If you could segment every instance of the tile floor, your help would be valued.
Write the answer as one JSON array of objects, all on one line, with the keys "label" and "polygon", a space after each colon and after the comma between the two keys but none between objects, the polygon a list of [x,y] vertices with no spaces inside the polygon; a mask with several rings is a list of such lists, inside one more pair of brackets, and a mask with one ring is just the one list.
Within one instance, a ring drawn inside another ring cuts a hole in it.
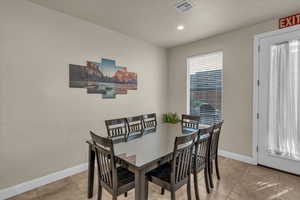
[{"label": "tile floor", "polygon": [[[262,167],[250,165],[230,159],[220,157],[220,164],[221,180],[218,182],[215,176],[215,187],[209,196],[205,190],[203,173],[199,174],[200,192],[200,196],[201,200],[300,200],[300,177],[288,174],[274,170]],[[39,188],[9,199],[11,200],[78,200],[87,199],[86,195],[87,179],[87,172],[83,172],[83,173],[75,175]],[[170,200],[170,195],[168,191],[164,195],[160,195],[160,188],[150,183],[149,194],[149,200]],[[176,200],[183,200],[187,199],[186,194],[186,187],[182,187],[176,194]],[[134,191],[130,191],[127,198],[123,196],[118,197],[119,200],[134,200]],[[104,190],[103,196],[102,200],[112,200],[111,196]],[[91,200],[96,200],[96,187],[95,185],[94,196]],[[193,200],[196,198],[192,195]]]}]

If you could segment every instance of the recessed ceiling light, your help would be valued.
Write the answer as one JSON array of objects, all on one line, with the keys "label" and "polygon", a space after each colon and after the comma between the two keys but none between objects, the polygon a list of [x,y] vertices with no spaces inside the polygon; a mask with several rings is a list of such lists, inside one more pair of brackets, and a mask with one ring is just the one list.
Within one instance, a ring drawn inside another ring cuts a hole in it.
[{"label": "recessed ceiling light", "polygon": [[184,26],[182,25],[178,25],[177,28],[177,30],[183,30],[184,28]]}]

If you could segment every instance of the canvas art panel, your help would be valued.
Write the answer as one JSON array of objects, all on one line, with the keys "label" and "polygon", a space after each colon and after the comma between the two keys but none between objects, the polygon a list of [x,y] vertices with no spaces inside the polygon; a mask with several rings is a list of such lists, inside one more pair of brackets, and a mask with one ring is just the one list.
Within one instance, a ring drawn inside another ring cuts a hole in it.
[{"label": "canvas art panel", "polygon": [[102,58],[101,62],[87,61],[86,66],[77,65],[71,64],[69,66],[69,88],[86,88],[88,94],[101,94],[103,99],[111,99],[116,98],[116,95],[126,95],[128,90],[137,90],[137,74],[134,72],[128,72],[127,67],[117,66],[115,60],[108,59]]}]

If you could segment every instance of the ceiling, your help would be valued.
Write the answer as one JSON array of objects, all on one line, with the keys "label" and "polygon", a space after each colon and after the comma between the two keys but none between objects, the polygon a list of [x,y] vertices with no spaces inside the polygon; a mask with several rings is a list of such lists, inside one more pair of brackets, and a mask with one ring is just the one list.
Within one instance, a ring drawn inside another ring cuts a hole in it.
[{"label": "ceiling", "polygon": [[[171,47],[197,40],[260,22],[279,16],[284,16],[296,12],[300,12],[300,0],[193,0],[194,6],[191,10],[184,12],[180,12],[175,9],[175,0],[29,0],[38,4],[91,22],[146,41],[162,47]],[[185,30],[179,31],[175,28],[181,24],[185,26]]]}]

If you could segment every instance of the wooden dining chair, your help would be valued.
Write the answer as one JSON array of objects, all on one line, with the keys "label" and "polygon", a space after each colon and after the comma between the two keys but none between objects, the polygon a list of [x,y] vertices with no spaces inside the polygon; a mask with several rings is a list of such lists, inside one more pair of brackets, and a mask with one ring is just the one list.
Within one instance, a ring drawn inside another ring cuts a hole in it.
[{"label": "wooden dining chair", "polygon": [[107,131],[108,137],[114,139],[122,139],[126,140],[127,135],[128,131],[128,127],[127,125],[126,118],[121,118],[117,119],[105,120],[105,123]]},{"label": "wooden dining chair", "polygon": [[143,135],[143,129],[144,131],[143,124],[143,116],[141,115],[139,116],[130,117],[126,118],[127,126],[128,126],[128,130],[127,139],[131,139],[135,138],[140,137]]},{"label": "wooden dining chair", "polygon": [[98,192],[98,200],[102,200],[102,188],[104,188],[113,196],[112,200],[117,200],[118,195],[125,194],[127,197],[127,192],[134,188],[135,186],[134,178],[134,174],[125,168],[121,167],[117,167],[115,159],[113,144],[112,139],[102,137],[97,135],[90,131],[90,133],[95,149],[97,161],[98,173],[98,181],[99,185]]},{"label": "wooden dining chair", "polygon": [[167,190],[171,192],[171,200],[175,200],[175,192],[184,185],[187,184],[187,192],[188,200],[191,200],[191,185],[190,180],[191,174],[192,158],[192,154],[194,149],[195,139],[197,135],[197,132],[186,136],[176,137],[174,145],[174,149],[171,162],[169,162],[147,173],[147,180],[152,182]]},{"label": "wooden dining chair", "polygon": [[189,133],[199,129],[200,117],[201,116],[194,116],[190,115],[182,114],[182,119],[181,123],[182,127],[182,132],[185,133],[185,131],[189,132]]},{"label": "wooden dining chair", "polygon": [[213,128],[213,127],[214,126],[203,129],[199,129],[198,135],[195,144],[195,150],[193,154],[193,164],[192,171],[194,179],[194,183],[195,193],[196,199],[199,200],[200,199],[199,195],[198,180],[197,174],[204,170],[204,172],[205,184],[207,193],[210,193],[209,171],[209,161],[210,161],[209,157],[210,153],[211,135]]},{"label": "wooden dining chair", "polygon": [[144,133],[146,133],[151,132],[151,131],[156,129],[157,125],[157,122],[156,113],[151,113],[153,114],[147,114],[143,115],[143,123]]},{"label": "wooden dining chair", "polygon": [[210,150],[210,154],[209,159],[210,157],[209,168],[209,175],[210,185],[213,189],[214,186],[212,177],[213,169],[213,161],[215,161],[215,167],[216,173],[218,180],[220,180],[220,176],[218,160],[218,149],[219,139],[221,131],[222,125],[223,125],[223,121],[220,122],[215,124],[214,124],[212,133],[211,134],[211,141]]}]

